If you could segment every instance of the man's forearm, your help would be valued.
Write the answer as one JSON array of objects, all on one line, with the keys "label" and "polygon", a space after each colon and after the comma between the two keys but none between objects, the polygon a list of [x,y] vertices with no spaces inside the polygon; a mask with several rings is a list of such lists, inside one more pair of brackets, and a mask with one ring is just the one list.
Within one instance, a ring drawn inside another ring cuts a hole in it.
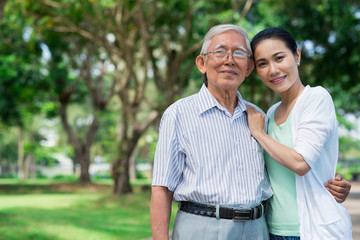
[{"label": "man's forearm", "polygon": [[169,239],[169,223],[171,215],[171,209],[172,199],[173,193],[169,191],[166,187],[154,186],[152,188],[152,192],[150,210],[150,219],[152,232],[154,240],[165,240]]}]

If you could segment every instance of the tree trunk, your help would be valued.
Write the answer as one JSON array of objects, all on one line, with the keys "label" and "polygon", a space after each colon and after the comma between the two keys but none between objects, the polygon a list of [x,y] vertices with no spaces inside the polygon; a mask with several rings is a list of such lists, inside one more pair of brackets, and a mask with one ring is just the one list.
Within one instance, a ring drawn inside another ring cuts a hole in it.
[{"label": "tree trunk", "polygon": [[66,131],[70,141],[75,149],[75,157],[78,159],[74,162],[78,161],[80,164],[80,175],[79,184],[86,185],[91,183],[89,171],[90,161],[90,149],[94,141],[96,133],[98,129],[98,120],[96,116],[95,116],[93,121],[89,127],[86,136],[85,141],[76,136],[68,121],[67,112],[67,101],[61,101],[60,114],[61,120],[63,126]]},{"label": "tree trunk", "polygon": [[32,154],[32,158],[30,159],[29,168],[29,177],[34,179],[35,177],[36,179],[36,167],[35,158]]},{"label": "tree trunk", "polygon": [[[34,178],[35,178],[36,174],[37,173],[34,173],[35,162],[35,157],[33,152],[34,148],[32,147],[31,147],[26,154],[26,155],[24,158],[24,179],[28,179],[30,176]],[[31,145],[34,143],[35,143],[35,133],[32,131],[30,131],[29,135],[29,139],[28,139]]]},{"label": "tree trunk", "polygon": [[114,165],[113,166],[113,181],[114,179],[113,193],[118,195],[123,194],[131,193],[132,192],[132,188],[130,184],[129,169],[130,158],[121,158],[123,159],[118,159]]},{"label": "tree trunk", "polygon": [[135,157],[133,153],[131,157],[130,156],[129,167],[129,176],[130,180],[135,180],[136,178],[136,168]]},{"label": "tree trunk", "polygon": [[139,136],[131,139],[124,139],[119,142],[119,147],[118,158],[115,162],[112,167],[112,175],[114,182],[113,193],[118,195],[123,194],[132,193],[132,188],[130,184],[130,173],[129,175],[131,157],[137,144]]},{"label": "tree trunk", "polygon": [[21,126],[16,127],[18,128],[18,178],[22,180],[25,179],[24,162],[24,135],[23,130]]},{"label": "tree trunk", "polygon": [[30,154],[27,154],[24,159],[24,179],[28,179],[29,177],[29,173],[31,158],[34,157]]},{"label": "tree trunk", "polygon": [[31,178],[36,178],[35,160],[34,154],[30,153],[28,154],[27,154],[25,158],[24,169],[24,178],[27,179],[30,177]]},{"label": "tree trunk", "polygon": [[79,183],[83,185],[86,185],[91,183],[90,175],[89,173],[90,159],[89,152],[90,154],[90,149],[86,149],[88,148],[85,146],[81,146],[81,149],[77,149],[75,150],[79,153],[75,155],[77,155],[79,159],[78,159],[80,163],[80,176]]},{"label": "tree trunk", "polygon": [[0,0],[0,25],[2,23],[3,13],[6,2],[6,0]]}]

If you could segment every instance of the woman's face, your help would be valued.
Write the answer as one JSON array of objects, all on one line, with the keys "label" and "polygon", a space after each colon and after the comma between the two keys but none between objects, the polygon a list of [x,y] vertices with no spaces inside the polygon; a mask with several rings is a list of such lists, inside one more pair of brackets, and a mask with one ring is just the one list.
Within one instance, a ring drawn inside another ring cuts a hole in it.
[{"label": "woman's face", "polygon": [[254,57],[256,69],[258,75],[265,85],[272,89],[274,91],[278,93],[282,93],[288,90],[296,83],[301,83],[298,71],[298,65],[300,61],[300,51],[298,48],[295,56],[282,40],[274,39],[267,39],[258,43],[254,52]]}]

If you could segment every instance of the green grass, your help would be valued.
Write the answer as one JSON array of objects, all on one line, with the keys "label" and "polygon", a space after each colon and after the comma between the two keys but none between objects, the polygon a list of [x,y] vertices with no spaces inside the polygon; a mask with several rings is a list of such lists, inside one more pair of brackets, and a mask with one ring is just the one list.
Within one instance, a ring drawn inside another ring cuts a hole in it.
[{"label": "green grass", "polygon": [[[103,185],[99,188],[94,185],[88,188],[80,187],[73,183],[62,183],[66,187],[58,188],[62,185],[57,182],[46,182],[45,180],[29,182],[17,183],[14,179],[13,181],[0,179],[0,240],[72,240],[76,239],[97,240],[135,240],[150,237],[151,233],[149,217],[150,194],[150,190],[144,190],[139,186],[134,186],[134,193],[126,196],[113,196],[111,193],[111,185]],[[174,204],[172,218],[172,226],[177,208]],[[52,184],[56,185],[55,191]]]}]

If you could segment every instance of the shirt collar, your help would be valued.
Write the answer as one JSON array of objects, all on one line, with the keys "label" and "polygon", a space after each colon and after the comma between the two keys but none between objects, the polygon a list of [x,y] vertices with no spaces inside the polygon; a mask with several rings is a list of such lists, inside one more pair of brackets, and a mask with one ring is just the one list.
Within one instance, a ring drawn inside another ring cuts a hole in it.
[{"label": "shirt collar", "polygon": [[[199,114],[201,114],[214,107],[216,107],[222,111],[226,111],[226,110],[216,99],[210,92],[207,87],[203,83],[201,90],[200,88],[199,97]],[[241,94],[237,91],[237,97],[238,101],[237,105],[235,109],[234,115],[234,117],[236,113],[241,113],[246,110],[245,102],[242,98]]]}]

